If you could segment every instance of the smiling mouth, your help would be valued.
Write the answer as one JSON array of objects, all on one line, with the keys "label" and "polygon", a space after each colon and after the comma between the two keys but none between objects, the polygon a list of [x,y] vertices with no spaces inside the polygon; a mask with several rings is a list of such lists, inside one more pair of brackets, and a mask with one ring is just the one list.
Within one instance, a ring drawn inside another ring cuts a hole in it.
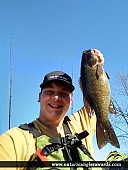
[{"label": "smiling mouth", "polygon": [[51,108],[58,109],[62,108],[63,106],[62,105],[54,104],[48,104]]}]

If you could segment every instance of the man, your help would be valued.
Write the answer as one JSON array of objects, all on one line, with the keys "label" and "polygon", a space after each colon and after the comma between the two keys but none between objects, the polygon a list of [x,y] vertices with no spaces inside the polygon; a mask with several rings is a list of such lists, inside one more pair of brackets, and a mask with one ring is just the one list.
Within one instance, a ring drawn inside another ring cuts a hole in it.
[{"label": "man", "polygon": [[[67,112],[71,104],[72,100],[72,93],[76,87],[73,86],[71,77],[67,74],[63,72],[59,71],[55,71],[45,75],[44,79],[40,86],[41,90],[39,94],[40,110],[39,118],[33,121],[33,125],[40,134],[52,138],[57,139],[65,137],[66,133],[65,128],[63,123]],[[26,130],[23,125],[19,128],[13,128],[9,130],[0,136],[0,160],[26,161],[29,161],[35,159],[32,157],[36,155],[36,151],[35,147],[36,139],[29,127]],[[77,112],[73,114],[68,118],[67,123],[68,128],[72,134],[76,133],[80,133],[86,130],[90,134],[86,137],[81,139],[86,148],[90,153],[93,158],[94,156],[92,141],[92,137],[95,131],[96,118],[94,114],[90,119],[89,114],[88,116],[89,109],[87,104],[87,108],[83,107]],[[94,49],[95,53],[99,59],[99,62],[104,63],[103,55],[99,51]]]}]

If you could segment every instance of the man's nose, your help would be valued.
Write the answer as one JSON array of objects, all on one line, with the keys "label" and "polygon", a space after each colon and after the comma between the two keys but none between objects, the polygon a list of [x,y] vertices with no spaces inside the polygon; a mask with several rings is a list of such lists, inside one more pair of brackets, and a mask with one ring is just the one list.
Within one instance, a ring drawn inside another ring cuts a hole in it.
[{"label": "man's nose", "polygon": [[52,99],[57,100],[61,100],[62,98],[60,94],[56,93],[54,95],[53,93]]}]

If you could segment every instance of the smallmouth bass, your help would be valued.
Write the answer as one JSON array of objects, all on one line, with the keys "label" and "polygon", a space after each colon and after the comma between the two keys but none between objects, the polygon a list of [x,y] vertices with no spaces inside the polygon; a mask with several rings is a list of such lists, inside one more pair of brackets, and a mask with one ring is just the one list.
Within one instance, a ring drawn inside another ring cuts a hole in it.
[{"label": "smallmouth bass", "polygon": [[91,50],[84,51],[82,55],[81,66],[81,70],[80,83],[83,94],[84,103],[87,101],[91,108],[95,110],[94,111],[96,115],[97,120],[96,125],[96,135],[98,147],[101,148],[107,144],[108,142],[114,146],[118,148],[120,148],[120,146],[117,138],[113,128],[108,118],[108,114],[109,112],[113,113],[114,111],[113,106],[110,95],[110,90],[109,77],[105,71],[104,70],[102,65],[98,62],[98,58],[95,54],[93,50],[89,49]]}]

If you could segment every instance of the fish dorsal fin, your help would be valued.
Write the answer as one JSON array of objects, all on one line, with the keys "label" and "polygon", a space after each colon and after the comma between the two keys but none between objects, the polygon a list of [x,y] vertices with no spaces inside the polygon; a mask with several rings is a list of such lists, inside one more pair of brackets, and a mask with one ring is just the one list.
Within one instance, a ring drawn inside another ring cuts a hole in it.
[{"label": "fish dorsal fin", "polygon": [[83,88],[81,78],[81,76],[78,81],[79,86],[82,92],[83,92]]},{"label": "fish dorsal fin", "polygon": [[96,71],[96,76],[98,80],[99,78],[103,73],[104,69],[103,71],[103,68],[101,64],[97,64],[96,68],[97,66]]}]

